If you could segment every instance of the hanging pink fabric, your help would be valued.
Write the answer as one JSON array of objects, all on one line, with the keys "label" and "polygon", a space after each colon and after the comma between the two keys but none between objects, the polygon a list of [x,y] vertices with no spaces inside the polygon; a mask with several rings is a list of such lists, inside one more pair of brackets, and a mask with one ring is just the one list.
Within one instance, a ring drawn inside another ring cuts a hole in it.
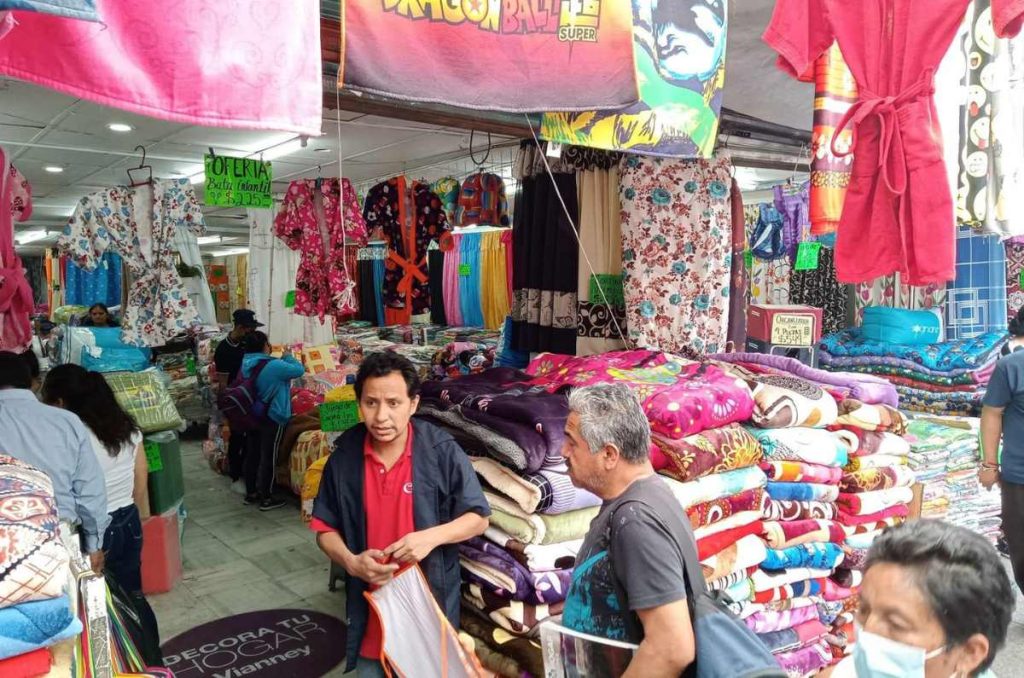
[{"label": "hanging pink fabric", "polygon": [[144,115],[183,123],[230,128],[280,130],[318,136],[321,132],[322,98],[319,1],[305,0],[289,2],[180,0],[171,6],[161,2],[125,2],[121,0],[97,0],[96,8],[104,23],[98,24],[32,12],[16,12],[16,24],[0,42],[0,73],[91,101]]},{"label": "hanging pink fabric", "polygon": [[459,298],[459,268],[461,261],[461,234],[452,235],[453,243],[453,248],[445,253],[443,272],[443,295],[446,321],[450,327],[460,327],[463,323]]},{"label": "hanging pink fabric", "polygon": [[13,222],[27,220],[31,213],[31,193],[29,184],[17,169],[9,161],[4,151],[0,148],[0,350],[20,352],[29,346],[32,338],[30,316],[34,306],[32,290],[25,276],[21,261],[15,252]]}]

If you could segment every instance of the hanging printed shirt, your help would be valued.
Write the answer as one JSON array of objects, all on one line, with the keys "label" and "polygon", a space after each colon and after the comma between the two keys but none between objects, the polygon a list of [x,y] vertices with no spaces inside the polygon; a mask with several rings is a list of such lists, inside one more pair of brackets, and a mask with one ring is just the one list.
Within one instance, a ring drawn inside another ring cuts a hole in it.
[{"label": "hanging printed shirt", "polygon": [[355,312],[358,307],[358,299],[355,294],[354,272],[348,268],[345,253],[345,244],[363,246],[367,240],[367,229],[352,187],[348,179],[300,179],[290,184],[281,209],[275,220],[275,234],[291,249],[301,252],[301,262],[296,276],[295,313],[306,316],[318,316],[322,322],[328,315],[338,319]]},{"label": "hanging printed shirt", "polygon": [[436,181],[431,185],[431,189],[441,200],[448,221],[454,223],[456,210],[458,206],[461,184],[457,179],[449,176]]},{"label": "hanging printed shirt", "polygon": [[384,306],[397,312],[392,319],[407,323],[409,317],[430,311],[430,299],[427,263],[427,252],[431,241],[438,241],[444,251],[451,248],[450,226],[440,199],[427,185],[414,182],[410,187],[403,175],[375,185],[368,193],[364,209],[365,224],[371,231],[380,227],[388,244],[388,256],[383,287]]},{"label": "hanging printed shirt", "polygon": [[469,177],[463,182],[459,196],[455,222],[456,226],[464,227],[482,225],[508,227],[510,223],[504,182],[501,177],[491,173],[477,173]]},{"label": "hanging printed shirt", "polygon": [[[120,254],[133,276],[123,317],[122,342],[143,346],[160,346],[197,323],[197,313],[190,301],[177,271],[173,245],[175,228],[187,228],[199,236],[206,232],[202,211],[188,178],[154,180],[152,184],[134,187],[120,186],[94,193],[81,199],[58,241],[58,249],[70,257],[82,270],[93,271],[100,265],[104,252],[111,251]],[[141,246],[148,241],[151,247]]]}]

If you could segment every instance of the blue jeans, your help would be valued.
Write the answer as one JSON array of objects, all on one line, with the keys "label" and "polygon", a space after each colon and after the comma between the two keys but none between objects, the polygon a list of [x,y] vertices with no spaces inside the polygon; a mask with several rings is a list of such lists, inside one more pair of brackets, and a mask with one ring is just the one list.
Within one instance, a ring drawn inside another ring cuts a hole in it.
[{"label": "blue jeans", "polygon": [[386,678],[386,674],[380,661],[359,657],[357,663],[355,671],[357,678]]},{"label": "blue jeans", "polygon": [[103,547],[105,554],[105,568],[106,574],[116,580],[123,590],[130,593],[142,591],[141,572],[142,530],[141,520],[137,507],[133,504],[110,513],[111,522],[104,534]]}]

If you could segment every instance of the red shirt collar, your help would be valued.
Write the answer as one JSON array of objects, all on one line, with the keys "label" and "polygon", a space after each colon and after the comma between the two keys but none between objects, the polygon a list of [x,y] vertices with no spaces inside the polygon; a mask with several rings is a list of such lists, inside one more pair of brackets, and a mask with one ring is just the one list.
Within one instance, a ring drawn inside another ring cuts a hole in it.
[{"label": "red shirt collar", "polygon": [[[406,445],[402,454],[398,459],[411,455],[413,444],[414,432],[414,428],[411,422],[408,425],[408,432]],[[380,459],[372,445],[372,436],[368,430],[364,439],[364,456],[368,457],[370,456]]]}]

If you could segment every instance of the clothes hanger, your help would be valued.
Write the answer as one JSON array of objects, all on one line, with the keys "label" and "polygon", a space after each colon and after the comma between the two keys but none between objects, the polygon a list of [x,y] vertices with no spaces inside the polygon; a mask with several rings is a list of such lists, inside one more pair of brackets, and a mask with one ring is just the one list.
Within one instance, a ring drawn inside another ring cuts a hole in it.
[{"label": "clothes hanger", "polygon": [[[135,187],[145,185],[151,185],[153,182],[152,167],[146,163],[146,151],[145,147],[141,145],[137,145],[134,150],[137,152],[141,151],[142,156],[139,166],[127,169],[127,173],[129,180],[129,187]],[[148,170],[148,176],[146,180],[142,181],[136,181],[132,173],[137,171]]]},{"label": "clothes hanger", "polygon": [[470,159],[476,166],[476,173],[481,173],[485,164],[490,156],[492,148],[492,141],[490,132],[487,133],[487,147],[483,157],[479,160],[476,158],[473,146],[474,146],[475,129],[471,131],[469,146],[469,153]]}]

